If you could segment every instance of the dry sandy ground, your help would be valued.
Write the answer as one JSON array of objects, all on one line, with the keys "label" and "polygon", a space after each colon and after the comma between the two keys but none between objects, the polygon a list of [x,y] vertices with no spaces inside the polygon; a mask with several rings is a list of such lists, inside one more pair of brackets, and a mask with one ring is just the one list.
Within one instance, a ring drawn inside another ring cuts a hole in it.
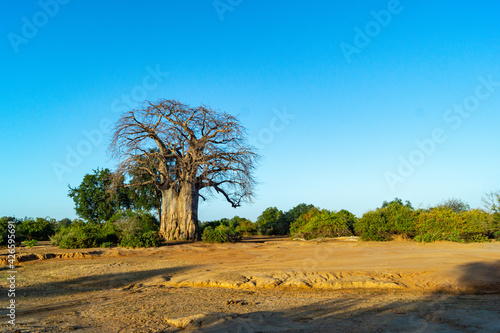
[{"label": "dry sandy ground", "polygon": [[[0,313],[0,331],[37,332],[358,332],[500,332],[500,243],[462,244],[444,242],[429,244],[399,241],[381,243],[336,241],[292,241],[288,239],[254,238],[236,244],[220,244],[186,243],[141,250],[113,249],[64,250],[49,246],[38,246],[32,249],[22,248],[17,255],[21,258],[16,275],[16,327],[7,325],[7,270],[0,271],[2,309]],[[6,250],[0,250],[0,257],[6,254]]]}]

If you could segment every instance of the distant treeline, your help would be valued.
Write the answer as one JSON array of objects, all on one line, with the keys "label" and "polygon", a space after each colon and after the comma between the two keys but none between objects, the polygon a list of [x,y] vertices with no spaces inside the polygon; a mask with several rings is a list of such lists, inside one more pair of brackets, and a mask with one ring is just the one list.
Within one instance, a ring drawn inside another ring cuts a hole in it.
[{"label": "distant treeline", "polygon": [[[465,242],[484,242],[500,238],[500,191],[487,194],[483,199],[486,209],[472,209],[460,199],[450,199],[436,206],[425,209],[415,209],[409,201],[404,202],[397,198],[390,202],[385,201],[379,208],[366,212],[360,219],[347,210],[334,211],[318,208],[310,204],[300,204],[285,212],[273,207],[266,208],[255,222],[236,216],[230,219],[224,218],[220,220],[199,223],[203,242],[235,242],[245,236],[262,235],[272,236],[277,235],[306,239],[357,236],[366,241],[386,241],[396,238],[412,239],[421,242],[444,241]],[[21,219],[3,216],[0,220],[1,245],[7,245],[8,221],[14,221],[16,225],[16,241],[32,246],[38,241],[50,240],[52,244],[64,248],[108,247],[117,245],[124,247],[140,247],[159,246],[162,241],[158,233],[159,222],[155,215],[141,210],[121,210],[113,214],[104,224],[89,220],[76,219],[28,218]]]},{"label": "distant treeline", "polygon": [[497,192],[489,194],[483,199],[486,209],[470,209],[469,205],[458,199],[450,199],[434,207],[426,209],[415,209],[409,201],[404,202],[397,198],[390,202],[385,201],[379,208],[366,212],[360,219],[347,210],[333,211],[317,208],[312,205],[300,204],[288,211],[284,212],[275,207],[269,207],[260,215],[255,223],[237,216],[233,218],[201,223],[202,239],[208,242],[214,242],[237,241],[241,236],[260,235],[289,235],[293,238],[309,239],[348,236],[357,236],[366,241],[386,241],[395,238],[411,239],[421,242],[429,242],[442,240],[460,242],[482,242],[500,238],[500,213],[499,208],[500,196]]}]

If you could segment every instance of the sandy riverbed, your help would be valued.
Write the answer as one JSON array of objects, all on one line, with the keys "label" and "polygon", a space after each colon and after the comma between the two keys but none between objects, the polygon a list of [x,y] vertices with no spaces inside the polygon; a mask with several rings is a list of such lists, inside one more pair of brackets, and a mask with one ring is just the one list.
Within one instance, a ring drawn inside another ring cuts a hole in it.
[{"label": "sandy riverbed", "polygon": [[[305,242],[271,238],[253,238],[234,244],[184,243],[149,249],[134,250],[118,248],[106,249],[62,250],[48,245],[20,249],[16,280],[16,330],[23,332],[172,332],[178,331],[229,332],[420,332],[432,331],[463,332],[500,332],[500,243],[462,244],[444,242],[425,244],[403,241],[384,242],[314,241]],[[6,310],[2,310],[1,332],[13,330],[7,324]],[[6,269],[1,272],[2,295],[6,296]]]}]

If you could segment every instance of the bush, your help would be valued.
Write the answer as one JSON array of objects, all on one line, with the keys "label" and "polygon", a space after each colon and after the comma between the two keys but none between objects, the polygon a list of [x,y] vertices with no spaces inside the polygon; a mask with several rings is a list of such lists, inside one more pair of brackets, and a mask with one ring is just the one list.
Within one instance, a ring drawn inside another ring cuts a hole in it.
[{"label": "bush", "polygon": [[17,226],[17,233],[20,238],[29,240],[34,239],[41,241],[49,240],[50,236],[54,234],[55,230],[56,222],[54,219],[46,218],[36,218],[35,220],[31,219],[25,219],[20,222]]},{"label": "bush", "polygon": [[132,248],[139,247],[158,247],[161,243],[161,239],[158,233],[159,227],[159,222],[154,216],[147,212],[140,212],[127,210],[116,213],[106,224],[107,229],[110,230],[118,236],[118,245],[122,247]]},{"label": "bush", "polygon": [[289,235],[291,226],[295,222],[296,222],[301,215],[309,211],[315,207],[312,205],[308,205],[301,203],[288,211],[280,215],[276,221],[273,228],[274,234],[279,235]]},{"label": "bush", "polygon": [[420,211],[415,211],[407,200],[406,205],[404,205],[401,200],[396,198],[395,200],[390,203],[384,202],[381,208],[367,212],[355,224],[355,233],[360,236],[362,240],[383,241],[390,240],[393,235],[402,235],[409,238],[415,237],[415,218],[419,215]]},{"label": "bush", "polygon": [[23,241],[23,245],[24,243],[27,247],[32,248],[32,247],[37,245],[37,240],[35,239],[30,239],[32,240],[27,240]]},{"label": "bush", "polygon": [[[5,216],[0,218],[0,245],[7,245],[8,241],[8,221],[12,221],[16,223],[16,230],[20,222],[14,217],[9,217]],[[19,242],[19,241],[16,236],[16,241]]]},{"label": "bush", "polygon": [[358,221],[355,226],[355,233],[360,236],[361,239],[365,241],[382,241],[389,240],[390,236],[389,230],[391,229],[389,224],[380,210],[366,212]]},{"label": "bush", "polygon": [[241,219],[235,229],[236,232],[243,236],[247,236],[256,235],[257,233],[257,226],[249,220],[247,219]]},{"label": "bush", "polygon": [[113,230],[109,230],[105,225],[90,223],[86,223],[80,220],[75,220],[71,226],[67,227],[62,227],[54,236],[50,237],[51,243],[62,248],[86,248],[99,247],[104,243],[114,243],[117,241],[117,237]]},{"label": "bush", "polygon": [[290,234],[293,235],[297,234],[301,228],[310,222],[313,217],[319,213],[319,209],[315,207],[310,210],[304,213],[297,218],[290,226]]},{"label": "bush", "polygon": [[489,236],[492,238],[497,238],[495,239],[500,240],[500,213],[494,213],[490,215],[489,232]]},{"label": "bush", "polygon": [[285,231],[281,222],[283,221],[279,218],[283,215],[283,212],[275,207],[270,207],[265,209],[262,214],[258,217],[256,223],[258,235],[282,235]]},{"label": "bush", "polygon": [[291,226],[291,231],[292,237],[298,237],[308,239],[323,237],[331,237],[352,236],[352,226],[355,219],[354,215],[345,210],[338,212],[329,211],[329,210],[313,208],[299,217]]},{"label": "bush", "polygon": [[142,233],[136,234],[124,235],[121,239],[118,245],[122,247],[130,248],[149,247],[158,247],[162,241],[157,231],[149,231]]},{"label": "bush", "polygon": [[457,213],[450,208],[434,208],[419,215],[416,221],[416,233],[415,240],[421,242],[444,241],[467,242],[480,242],[487,241],[492,218],[489,214],[481,210],[473,210]]},{"label": "bush", "polygon": [[239,232],[226,225],[221,224],[214,228],[210,226],[205,227],[202,236],[202,241],[210,243],[218,243],[231,242],[240,241],[241,237]]},{"label": "bush", "polygon": [[200,224],[200,229],[202,233],[202,241],[212,243],[218,242],[218,243],[239,241],[242,235],[248,236],[257,234],[257,226],[249,220],[238,216],[236,216],[231,219],[224,218],[220,220],[205,222]]},{"label": "bush", "polygon": [[224,218],[225,219],[218,220],[201,222],[199,225],[200,233],[203,234],[204,230],[208,227],[215,228],[221,224],[225,225],[229,224],[227,222],[228,220]]},{"label": "bush", "polygon": [[60,228],[65,227],[67,227],[71,225],[73,221],[68,218],[64,218],[56,222],[55,227],[56,232],[60,230]]}]

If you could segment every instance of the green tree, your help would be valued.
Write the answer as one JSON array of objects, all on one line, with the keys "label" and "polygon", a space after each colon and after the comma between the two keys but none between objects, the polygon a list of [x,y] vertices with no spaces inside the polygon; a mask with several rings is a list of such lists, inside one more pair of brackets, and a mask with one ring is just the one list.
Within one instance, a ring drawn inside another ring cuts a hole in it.
[{"label": "green tree", "polygon": [[331,237],[352,236],[352,229],[351,225],[354,223],[353,219],[355,219],[353,214],[345,210],[337,212],[331,211],[324,209],[321,210],[314,208],[302,214],[292,225],[291,228],[292,237],[296,237],[308,239],[323,237]]},{"label": "green tree", "polygon": [[232,221],[236,221],[238,223],[233,223],[236,225],[235,230],[244,236],[249,236],[254,235],[257,233],[257,229],[256,224],[252,223],[250,220],[236,216],[234,217],[233,217]]},{"label": "green tree", "polygon": [[247,236],[256,234],[257,230],[256,225],[249,220],[235,215],[232,219],[223,218],[219,220],[209,221],[200,223],[200,228],[202,235],[206,228],[210,228],[213,230],[220,226],[224,226],[230,228],[228,229],[234,231],[239,234]]},{"label": "green tree", "polygon": [[129,210],[116,213],[108,222],[108,228],[116,234],[118,238],[118,245],[124,247],[146,247],[159,246],[161,240],[158,233],[159,227],[159,221],[151,213],[143,211],[134,211]]},{"label": "green tree", "polygon": [[108,220],[118,211],[122,209],[129,209],[132,205],[127,188],[118,188],[114,191],[111,190],[113,175],[109,169],[98,169],[91,174],[86,174],[80,186],[73,188],[69,187],[69,192],[68,196],[72,198],[75,204],[75,210],[78,216],[91,222],[96,223],[101,223]]},{"label": "green tree", "polygon": [[408,200],[404,205],[401,199],[396,198],[396,199],[390,202],[384,201],[381,207],[374,211],[370,211],[364,214],[355,224],[355,232],[364,240],[373,240],[382,241],[389,240],[392,235],[403,235],[407,237],[413,237],[415,234],[415,219],[419,212],[414,210],[410,202]]},{"label": "green tree", "polygon": [[72,224],[72,220],[68,218],[64,218],[58,221],[57,220],[56,226],[56,230],[58,230],[63,227],[67,227],[71,225]]},{"label": "green tree", "polygon": [[279,229],[278,221],[281,216],[283,212],[275,207],[269,207],[262,212],[262,214],[258,217],[256,222],[258,233],[262,235],[274,235],[279,234]]},{"label": "green tree", "polygon": [[[138,156],[134,167],[130,169],[127,175],[130,179],[129,185],[121,184],[119,186],[128,188],[128,193],[131,203],[131,207],[136,210],[155,211],[158,215],[158,221],[161,221],[161,205],[162,195],[160,190],[155,186],[151,184],[141,185],[145,183],[148,183],[152,176],[156,177],[156,178],[159,183],[161,177],[156,166],[159,162],[150,163],[143,157]],[[158,153],[159,149],[149,149],[150,154]]]},{"label": "green tree", "polygon": [[354,233],[354,231],[355,225],[358,219],[357,218],[354,214],[346,210],[343,209],[337,212],[338,217],[344,221],[351,232],[353,235]]},{"label": "green tree", "polygon": [[413,207],[410,201],[406,200],[404,204],[401,198],[395,198],[392,202],[384,201],[381,207],[381,208],[385,208],[392,204],[400,206],[404,206],[413,209]]},{"label": "green tree", "polygon": [[417,241],[428,242],[443,240],[459,242],[478,242],[487,241],[489,231],[491,215],[484,211],[477,209],[459,212],[458,213],[448,207],[439,207],[420,213],[415,222],[416,230],[416,235],[414,239]]},{"label": "green tree", "polygon": [[7,243],[8,237],[8,221],[12,221],[16,223],[16,229],[19,224],[19,220],[14,217],[12,217],[4,216],[0,218],[0,233],[1,237],[0,241],[0,245],[6,245]]},{"label": "green tree", "polygon": [[37,219],[27,218],[23,219],[18,225],[17,229],[20,236],[28,240],[32,240],[33,239],[41,241],[48,240],[50,236],[54,234],[56,226],[56,220],[48,217],[46,218],[35,218]]},{"label": "green tree", "polygon": [[295,222],[301,215],[309,211],[315,207],[310,204],[301,203],[286,212],[280,216],[276,222],[276,234],[281,235],[288,235],[290,232],[290,228],[291,224]]}]

